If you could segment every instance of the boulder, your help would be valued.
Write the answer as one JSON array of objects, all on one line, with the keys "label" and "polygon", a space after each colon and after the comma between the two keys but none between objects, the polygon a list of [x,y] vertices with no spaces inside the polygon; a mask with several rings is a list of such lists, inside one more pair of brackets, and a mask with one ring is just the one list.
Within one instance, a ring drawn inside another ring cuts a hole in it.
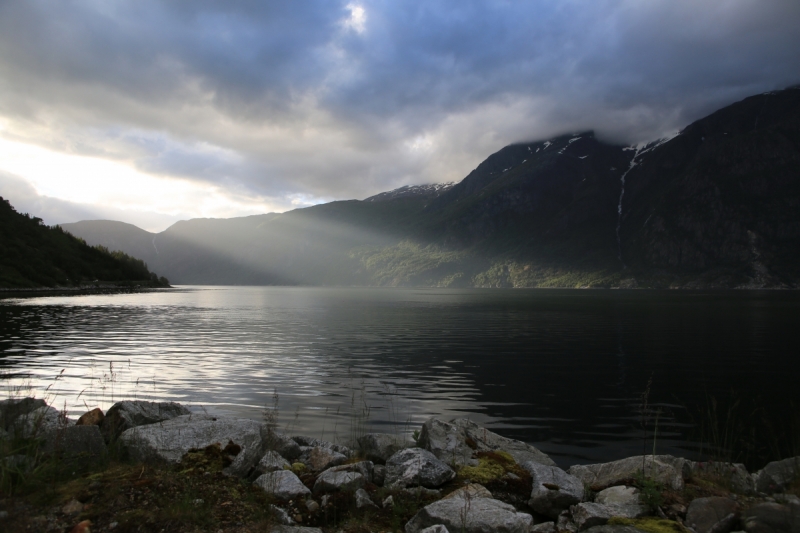
[{"label": "boulder", "polygon": [[690,504],[687,510],[685,524],[693,529],[697,533],[709,533],[716,524],[730,514],[737,512],[737,505],[735,501],[729,498],[723,497],[705,497],[694,499]]},{"label": "boulder", "polygon": [[754,477],[749,473],[743,464],[722,462],[691,462],[691,478],[699,478],[711,481],[733,492],[744,494],[752,494],[755,489]]},{"label": "boulder", "polygon": [[744,529],[747,533],[795,533],[800,532],[800,506],[792,505],[783,505],[770,502],[766,502],[755,505],[742,513],[741,521]]},{"label": "boulder", "polygon": [[372,482],[373,479],[374,465],[371,461],[362,461],[354,463],[331,467],[325,471],[340,472],[356,472],[361,474],[367,482]]},{"label": "boulder", "polygon": [[572,507],[570,511],[572,520],[577,527],[579,531],[585,530],[594,526],[605,525],[611,517],[634,518],[639,518],[647,515],[647,508],[641,505],[637,506],[632,505],[626,506],[607,505],[591,502],[583,502]]},{"label": "boulder", "polygon": [[313,492],[316,494],[338,491],[352,492],[364,486],[365,482],[364,476],[357,472],[336,472],[328,470],[318,476],[314,486]]},{"label": "boulder", "polygon": [[191,449],[201,449],[213,444],[226,445],[230,441],[242,448],[231,464],[222,472],[244,478],[264,454],[262,434],[265,426],[252,420],[202,415],[183,415],[159,423],[134,427],[123,432],[119,438],[120,444],[132,459],[144,462],[151,461],[177,462]]},{"label": "boulder", "polygon": [[760,492],[769,494],[778,492],[782,492],[800,476],[800,456],[798,456],[778,461],[770,462],[761,470],[754,475],[755,485],[756,490]]},{"label": "boulder", "polygon": [[265,443],[265,449],[274,451],[284,458],[289,461],[293,461],[300,457],[302,451],[300,445],[291,438],[285,435],[276,432],[268,428],[263,438]]},{"label": "boulder", "polygon": [[468,419],[457,419],[446,422],[432,418],[424,422],[418,441],[419,446],[431,452],[439,459],[449,464],[461,466],[466,465],[476,466],[479,462],[473,458],[473,453],[479,451],[504,451],[508,453],[519,463],[530,461],[551,466],[556,466],[554,462],[545,454],[536,448],[521,441],[503,437],[480,426]]},{"label": "boulder", "polygon": [[363,488],[358,488],[355,493],[356,507],[360,509],[365,507],[370,508],[377,508],[377,506],[371,499],[369,495]]},{"label": "boulder", "polygon": [[33,411],[47,406],[46,402],[41,399],[37,399],[29,397],[23,398],[11,398],[0,401],[0,429],[11,431],[14,427],[15,421],[21,416],[29,414]]},{"label": "boulder", "polygon": [[135,400],[137,401],[124,401],[115,403],[106,413],[101,426],[102,434],[108,443],[117,438],[125,431],[132,428],[161,422],[190,414],[189,410],[175,402],[152,402]]},{"label": "boulder", "polygon": [[561,512],[582,501],[584,496],[584,487],[582,482],[575,477],[568,474],[560,468],[527,461],[520,465],[532,475],[532,489],[529,504],[536,512],[555,519]]},{"label": "boulder", "polygon": [[448,465],[436,458],[435,454],[420,448],[409,448],[400,451],[391,456],[386,464],[385,487],[400,488],[419,485],[424,487],[433,488],[438,487],[454,478],[456,474]]},{"label": "boulder", "polygon": [[619,506],[636,505],[640,505],[639,492],[635,487],[619,486],[613,486],[600,491],[595,497],[594,502],[604,505],[614,505]]},{"label": "boulder", "polygon": [[100,426],[103,421],[105,416],[102,410],[98,408],[96,408],[85,413],[76,421],[76,425],[93,425]]},{"label": "boulder", "polygon": [[566,471],[571,475],[575,476],[583,483],[597,490],[614,485],[620,485],[641,475],[643,464],[645,476],[676,490],[682,490],[684,486],[683,475],[677,471],[674,466],[660,461],[657,456],[635,456],[607,463],[584,465],[573,465]]},{"label": "boulder", "polygon": [[406,447],[403,442],[399,437],[390,434],[376,433],[369,433],[358,438],[357,442],[362,455],[374,462],[380,464],[385,464],[386,460],[398,451]]},{"label": "boulder", "polygon": [[34,438],[46,440],[52,440],[59,431],[72,424],[70,420],[63,417],[57,409],[49,406],[43,406],[21,415],[13,422],[12,432],[24,438]]},{"label": "boulder", "polygon": [[405,533],[418,533],[426,528],[439,524],[443,525],[450,531],[468,533],[528,533],[532,524],[533,519],[529,514],[517,512],[512,505],[490,498],[465,499],[459,498],[452,498],[437,501],[425,507],[416,514],[405,526]]},{"label": "boulder", "polygon": [[276,452],[269,449],[260,460],[255,467],[257,473],[262,474],[279,470],[290,469],[291,467],[290,463]]},{"label": "boulder", "polygon": [[310,495],[311,491],[307,488],[293,472],[285,470],[272,472],[260,476],[252,483],[280,500],[287,500],[302,496]]},{"label": "boulder", "polygon": [[311,471],[316,472],[323,471],[333,466],[340,465],[347,461],[347,456],[333,450],[333,449],[321,446],[307,447],[301,446],[302,451],[298,461],[306,465]]},{"label": "boulder", "polygon": [[448,529],[443,525],[441,524],[436,524],[438,525],[431,526],[424,529],[419,532],[421,533],[449,533]]},{"label": "boulder", "polygon": [[350,457],[352,456],[352,450],[345,446],[314,438],[305,436],[293,436],[292,439],[302,447],[321,447],[330,449],[345,456]]},{"label": "boulder", "polygon": [[485,498],[494,498],[491,492],[483,486],[479,484],[468,484],[456,490],[445,496],[443,499],[454,498],[468,499]]},{"label": "boulder", "polygon": [[543,522],[532,526],[530,532],[533,533],[557,533],[556,524],[552,520],[547,522]]}]

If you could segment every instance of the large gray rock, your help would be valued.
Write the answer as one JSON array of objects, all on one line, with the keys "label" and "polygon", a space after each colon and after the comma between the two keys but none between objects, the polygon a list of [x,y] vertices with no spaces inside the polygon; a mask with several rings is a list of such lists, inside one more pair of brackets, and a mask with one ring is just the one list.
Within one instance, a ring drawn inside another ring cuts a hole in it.
[{"label": "large gray rock", "polygon": [[468,484],[456,490],[445,496],[443,499],[456,498],[466,499],[487,498],[494,498],[491,492],[483,486],[479,484]]},{"label": "large gray rock", "polygon": [[478,425],[468,419],[457,419],[445,422],[435,418],[431,418],[424,423],[418,441],[419,446],[433,453],[437,458],[451,465],[469,465],[476,466],[479,462],[473,458],[473,454],[478,451],[504,451],[508,453],[519,463],[530,461],[555,467],[555,462],[538,449],[521,441],[505,438]]},{"label": "large gray rock", "polygon": [[282,457],[289,461],[294,461],[301,455],[302,451],[300,445],[288,436],[276,432],[270,429],[268,429],[263,437],[265,445],[265,449],[277,452]]},{"label": "large gray rock", "polygon": [[52,441],[57,438],[58,434],[71,425],[72,421],[62,416],[58,410],[49,406],[42,406],[20,416],[14,421],[12,430],[19,436],[26,438],[31,438],[42,439],[46,441]]},{"label": "large gray rock", "polygon": [[721,497],[706,497],[694,499],[690,504],[687,510],[685,524],[693,529],[697,533],[709,533],[714,526],[728,515],[737,512],[737,505],[735,501],[729,498]]},{"label": "large gray rock", "polygon": [[106,413],[101,426],[101,431],[107,442],[118,438],[122,433],[130,428],[157,423],[190,414],[189,410],[175,402],[153,402],[136,400],[134,401],[124,401],[115,403]]},{"label": "large gray rock", "polygon": [[362,488],[358,488],[355,493],[356,507],[360,509],[363,508],[377,508],[377,506],[372,500],[367,492]]},{"label": "large gray rock", "polygon": [[48,406],[43,399],[37,399],[30,397],[24,398],[11,398],[0,401],[0,428],[9,432],[13,429],[15,421],[21,416],[26,415],[37,409]]},{"label": "large gray rock", "polygon": [[313,493],[319,494],[338,491],[349,492],[353,492],[364,486],[365,482],[364,476],[357,472],[338,472],[327,470],[318,476],[314,486]]},{"label": "large gray rock", "polygon": [[532,475],[532,490],[529,504],[536,512],[555,519],[561,512],[582,501],[584,496],[584,487],[582,482],[575,477],[568,474],[560,468],[527,461],[520,465]]},{"label": "large gray rock", "polygon": [[647,515],[647,508],[641,505],[637,506],[633,505],[620,506],[612,505],[607,505],[591,502],[584,502],[571,507],[571,514],[572,520],[580,531],[596,526],[605,525],[611,517],[634,518],[639,518]]},{"label": "large gray rock", "polygon": [[252,420],[210,416],[206,415],[183,415],[159,423],[140,426],[129,429],[120,435],[119,442],[132,459],[144,462],[151,461],[177,462],[191,449],[201,449],[214,444],[219,444],[224,447],[231,441],[242,449],[235,457],[231,465],[224,469],[225,473],[240,477],[246,477],[265,452],[262,434],[265,430],[264,425]]},{"label": "large gray rock", "polygon": [[744,530],[748,533],[800,533],[800,506],[794,505],[783,505],[775,503],[767,502],[758,504],[748,509],[742,513],[741,520]]},{"label": "large gray rock", "polygon": [[391,434],[375,433],[369,433],[358,438],[357,442],[361,453],[368,459],[379,464],[385,464],[386,460],[399,450],[408,447],[401,438]]},{"label": "large gray rock", "polygon": [[301,446],[302,453],[297,460],[306,465],[311,471],[316,472],[323,471],[331,467],[343,464],[347,461],[347,456],[327,447],[319,446],[307,447]]},{"label": "large gray rock", "polygon": [[691,477],[704,479],[710,481],[731,491],[743,494],[750,494],[754,492],[755,488],[754,478],[747,470],[743,464],[722,462],[690,462],[691,468]]},{"label": "large gray rock", "polygon": [[307,436],[293,436],[292,439],[302,447],[321,447],[330,449],[345,456],[350,457],[352,456],[352,450],[345,446]]},{"label": "large gray rock", "polygon": [[385,487],[400,488],[415,486],[420,486],[432,488],[438,487],[454,478],[456,474],[448,465],[438,459],[429,451],[418,448],[407,448],[396,453],[386,462]]},{"label": "large gray rock", "polygon": [[761,470],[754,475],[755,481],[755,487],[759,492],[771,494],[777,492],[782,492],[800,476],[800,456],[798,456],[778,461],[770,462]]},{"label": "large gray rock", "polygon": [[257,473],[261,474],[281,470],[288,469],[292,466],[285,459],[276,452],[272,450],[267,450],[263,457],[260,459],[255,468]]},{"label": "large gray rock", "polygon": [[512,505],[490,498],[465,499],[459,498],[452,498],[437,501],[425,507],[416,514],[405,526],[405,533],[418,533],[426,528],[439,524],[443,525],[450,531],[468,533],[528,533],[533,521],[531,515],[518,512]]},{"label": "large gray rock", "polygon": [[647,456],[635,456],[608,463],[584,465],[573,465],[566,471],[580,480],[585,484],[595,489],[599,489],[611,486],[624,484],[629,480],[634,479],[641,474],[644,464],[644,472],[645,476],[676,490],[682,490],[684,486],[683,475],[673,466],[659,460],[658,456]]},{"label": "large gray rock", "polygon": [[368,483],[373,481],[374,464],[370,461],[362,461],[354,463],[331,467],[325,471],[329,471],[334,472],[356,472],[361,474]]},{"label": "large gray rock", "polygon": [[293,472],[285,470],[272,472],[260,476],[252,483],[270,494],[281,500],[287,500],[302,496],[310,495],[311,491],[307,488]]},{"label": "large gray rock", "polygon": [[449,533],[449,531],[445,526],[441,524],[436,524],[438,525],[431,526],[424,529],[419,532],[420,533]]},{"label": "large gray rock", "polygon": [[547,522],[543,522],[536,524],[531,528],[530,533],[557,533],[556,524],[552,520]]},{"label": "large gray rock", "polygon": [[594,502],[604,505],[614,505],[619,506],[636,505],[640,505],[639,492],[635,487],[619,486],[614,486],[605,489],[596,494]]}]

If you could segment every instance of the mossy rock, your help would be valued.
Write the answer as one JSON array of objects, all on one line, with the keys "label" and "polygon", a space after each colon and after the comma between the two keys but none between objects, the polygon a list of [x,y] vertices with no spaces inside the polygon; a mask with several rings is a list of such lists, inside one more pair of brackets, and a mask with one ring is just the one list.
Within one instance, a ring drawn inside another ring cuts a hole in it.
[{"label": "mossy rock", "polygon": [[479,464],[476,466],[464,466],[459,469],[458,473],[462,478],[467,478],[476,483],[485,484],[500,478],[508,471],[512,471],[516,465],[515,461],[511,455],[502,451],[494,451],[492,452],[481,452],[477,454]]},{"label": "mossy rock", "polygon": [[648,517],[637,519],[633,519],[618,517],[612,517],[608,522],[609,525],[618,525],[629,526],[650,533],[688,533],[688,530],[678,522],[652,517]]}]

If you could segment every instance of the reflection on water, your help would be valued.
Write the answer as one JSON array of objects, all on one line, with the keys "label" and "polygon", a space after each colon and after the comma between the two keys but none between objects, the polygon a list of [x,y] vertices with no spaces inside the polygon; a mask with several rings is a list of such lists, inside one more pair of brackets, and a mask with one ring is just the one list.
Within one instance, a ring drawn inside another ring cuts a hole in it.
[{"label": "reflection on water", "polygon": [[279,421],[292,432],[346,439],[354,425],[365,420],[371,430],[408,433],[429,416],[467,416],[505,435],[537,444],[563,465],[606,460],[642,452],[639,398],[652,376],[651,406],[660,410],[658,453],[686,453],[685,405],[692,407],[735,390],[762,398],[778,415],[798,393],[795,383],[800,364],[796,357],[800,343],[792,334],[800,324],[800,296],[793,292],[680,292],[616,291],[351,289],[250,287],[196,287],[139,294],[50,297],[0,300],[0,366],[8,383],[29,385],[40,396],[48,395],[75,415],[98,405],[105,409],[118,399],[174,400],[190,405],[192,409],[257,418],[277,405]]}]

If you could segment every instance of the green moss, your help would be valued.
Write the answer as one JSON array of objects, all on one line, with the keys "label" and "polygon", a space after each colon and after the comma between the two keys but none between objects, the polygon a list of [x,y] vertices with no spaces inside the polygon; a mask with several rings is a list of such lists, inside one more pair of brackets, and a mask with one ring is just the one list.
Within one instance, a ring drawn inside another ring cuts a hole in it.
[{"label": "green moss", "polygon": [[302,463],[298,462],[294,462],[291,466],[290,470],[297,475],[299,475],[305,472],[306,470],[306,465]]},{"label": "green moss", "polygon": [[478,466],[464,466],[459,471],[459,475],[465,478],[468,478],[474,482],[484,484],[501,477],[505,474],[506,470],[503,466],[496,461],[485,457],[480,457]]},{"label": "green moss", "polygon": [[649,517],[637,519],[631,519],[619,517],[612,517],[608,522],[609,525],[618,525],[629,526],[650,533],[687,533],[687,531],[680,523],[653,517]]}]

